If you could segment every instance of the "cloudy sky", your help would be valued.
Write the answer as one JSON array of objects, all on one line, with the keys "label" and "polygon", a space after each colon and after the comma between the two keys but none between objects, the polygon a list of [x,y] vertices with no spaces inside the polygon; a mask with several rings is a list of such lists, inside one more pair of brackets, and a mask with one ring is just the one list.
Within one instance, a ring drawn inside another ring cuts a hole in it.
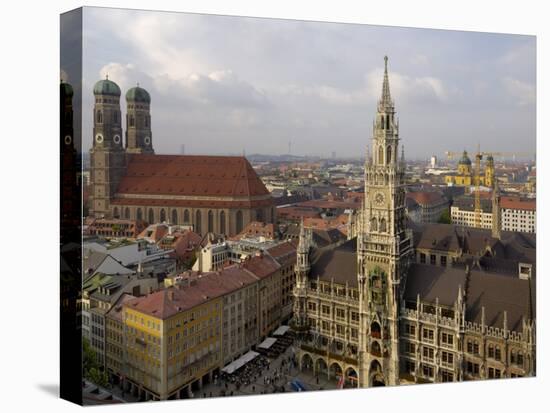
[{"label": "cloudy sky", "polygon": [[91,146],[92,138],[93,83],[107,74],[124,91],[138,83],[150,92],[154,148],[157,153],[179,153],[183,143],[187,154],[234,154],[245,153],[288,154],[288,142],[292,141],[292,154],[329,156],[333,150],[339,156],[360,156],[370,140],[376,102],[381,92],[384,54],[389,56],[390,86],[400,121],[400,133],[407,157],[421,159],[450,150],[474,149],[479,142],[485,151],[535,152],[535,37],[525,36],[282,20],[92,8],[86,8],[84,14],[83,140],[85,150]]}]

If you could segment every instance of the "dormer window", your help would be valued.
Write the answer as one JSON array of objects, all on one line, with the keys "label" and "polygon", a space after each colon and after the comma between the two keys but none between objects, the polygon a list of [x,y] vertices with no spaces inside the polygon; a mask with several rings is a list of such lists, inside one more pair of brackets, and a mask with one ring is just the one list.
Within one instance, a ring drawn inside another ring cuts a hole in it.
[{"label": "dormer window", "polygon": [[527,280],[531,279],[532,271],[532,264],[523,263],[519,263],[519,278],[523,280]]}]

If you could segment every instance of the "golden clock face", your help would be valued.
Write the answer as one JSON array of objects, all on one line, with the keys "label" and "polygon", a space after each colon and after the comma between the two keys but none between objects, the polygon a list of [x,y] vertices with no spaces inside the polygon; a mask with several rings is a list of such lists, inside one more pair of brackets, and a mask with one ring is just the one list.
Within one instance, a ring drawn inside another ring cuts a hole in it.
[{"label": "golden clock face", "polygon": [[375,194],[375,198],[374,199],[376,204],[379,205],[383,204],[385,198],[383,193],[379,192]]}]

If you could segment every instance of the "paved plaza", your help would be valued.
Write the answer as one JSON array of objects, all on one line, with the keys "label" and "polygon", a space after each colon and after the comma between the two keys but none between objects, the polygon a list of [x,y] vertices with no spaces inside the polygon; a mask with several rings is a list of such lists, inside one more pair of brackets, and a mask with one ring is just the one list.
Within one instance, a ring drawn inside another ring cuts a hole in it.
[{"label": "paved plaza", "polygon": [[203,387],[201,390],[194,392],[193,398],[216,397],[267,394],[277,393],[290,392],[295,391],[290,384],[292,380],[297,379],[304,385],[308,391],[332,389],[336,389],[337,385],[337,380],[333,379],[329,380],[326,375],[322,375],[317,378],[313,375],[312,371],[300,371],[297,365],[293,364],[294,354],[291,345],[287,350],[276,358],[271,359],[268,367],[258,372],[256,376],[252,378],[250,384],[244,385],[240,385],[222,380],[218,380]]}]

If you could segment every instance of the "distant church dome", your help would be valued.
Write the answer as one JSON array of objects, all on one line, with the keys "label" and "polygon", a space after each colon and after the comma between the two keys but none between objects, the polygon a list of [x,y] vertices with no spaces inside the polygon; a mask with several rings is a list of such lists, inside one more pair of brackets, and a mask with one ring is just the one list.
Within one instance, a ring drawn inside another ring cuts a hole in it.
[{"label": "distant church dome", "polygon": [[471,165],[471,161],[469,157],[468,156],[466,151],[464,151],[463,154],[462,158],[459,161],[459,165]]},{"label": "distant church dome", "polygon": [[493,162],[494,160],[493,156],[492,155],[488,155],[486,159],[488,162]]},{"label": "distant church dome", "polygon": [[114,82],[107,78],[97,82],[94,86],[93,91],[94,95],[106,95],[119,96],[121,95],[121,91],[118,85]]},{"label": "distant church dome", "polygon": [[60,86],[61,94],[66,97],[71,97],[75,94],[74,93],[72,86],[68,83],[62,81]]},{"label": "distant church dome", "polygon": [[150,103],[151,99],[149,93],[144,89],[138,86],[137,86],[128,90],[126,94],[126,100],[128,101],[135,102],[139,102]]}]

